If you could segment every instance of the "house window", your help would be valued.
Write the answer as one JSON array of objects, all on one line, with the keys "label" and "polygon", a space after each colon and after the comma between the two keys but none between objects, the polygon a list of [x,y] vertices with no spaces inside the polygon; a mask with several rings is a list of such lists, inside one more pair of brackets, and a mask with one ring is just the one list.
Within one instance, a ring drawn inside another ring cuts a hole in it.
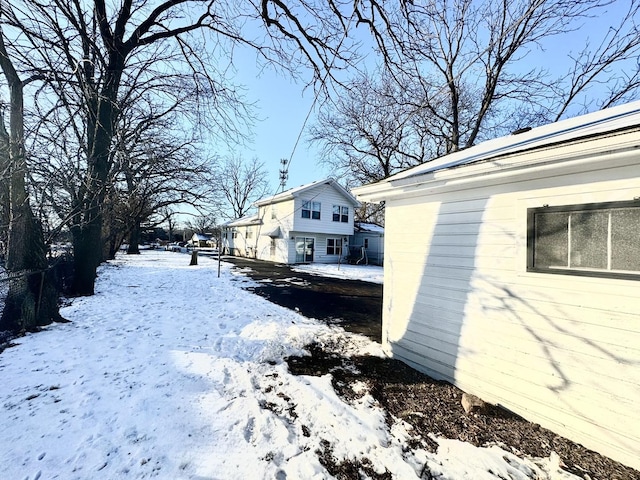
[{"label": "house window", "polygon": [[275,206],[272,206],[271,209],[271,219],[276,219],[277,217],[277,210]]},{"label": "house window", "polygon": [[345,206],[333,205],[333,215],[332,220],[335,222],[339,222],[348,223],[349,213],[349,208]]},{"label": "house window", "polygon": [[319,220],[320,218],[321,202],[303,201],[302,208],[302,218],[306,218],[315,219]]},{"label": "house window", "polygon": [[328,238],[327,241],[327,255],[336,255],[340,256],[342,253],[342,239],[340,238]]},{"label": "house window", "polygon": [[640,202],[611,202],[610,203],[548,207],[528,209],[527,270],[538,272],[577,275],[640,279]]},{"label": "house window", "polygon": [[363,244],[364,242],[364,248],[367,249],[369,248],[369,238],[365,238]]},{"label": "house window", "polygon": [[253,236],[253,230],[252,230],[248,228],[246,230],[246,237],[247,239],[251,239]]},{"label": "house window", "polygon": [[232,232],[232,237],[233,239],[237,238],[238,234],[238,232],[234,229]]}]

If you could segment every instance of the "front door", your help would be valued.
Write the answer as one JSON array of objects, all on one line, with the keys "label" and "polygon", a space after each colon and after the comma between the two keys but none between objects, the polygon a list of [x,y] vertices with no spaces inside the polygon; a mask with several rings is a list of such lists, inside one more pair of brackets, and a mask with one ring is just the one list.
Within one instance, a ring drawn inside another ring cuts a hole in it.
[{"label": "front door", "polygon": [[295,263],[313,262],[314,256],[314,245],[315,243],[314,238],[308,237],[295,237],[296,256]]}]

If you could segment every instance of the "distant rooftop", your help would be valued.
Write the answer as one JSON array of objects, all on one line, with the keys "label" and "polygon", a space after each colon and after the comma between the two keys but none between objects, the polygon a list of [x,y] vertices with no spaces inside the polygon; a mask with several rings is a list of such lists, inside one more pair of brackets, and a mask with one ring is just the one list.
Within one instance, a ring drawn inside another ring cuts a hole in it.
[{"label": "distant rooftop", "polygon": [[360,222],[356,222],[354,225],[354,229],[357,231],[363,232],[367,232],[384,233],[384,227],[381,226],[373,223]]}]

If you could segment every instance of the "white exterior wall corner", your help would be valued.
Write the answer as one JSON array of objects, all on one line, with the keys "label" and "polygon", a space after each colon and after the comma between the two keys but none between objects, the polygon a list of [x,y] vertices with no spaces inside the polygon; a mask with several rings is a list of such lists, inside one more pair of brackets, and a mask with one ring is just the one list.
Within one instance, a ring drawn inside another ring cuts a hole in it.
[{"label": "white exterior wall corner", "polygon": [[385,272],[383,300],[383,343],[390,354],[435,377],[447,380],[464,389],[616,460],[640,470],[640,347],[640,280],[550,275],[526,271],[527,209],[544,205],[564,205],[629,200],[640,197],[640,132],[633,130],[623,135],[593,139],[587,145],[575,143],[514,155],[493,164],[476,164],[429,174],[424,178],[406,178],[393,185],[389,183],[368,186],[356,191],[362,200],[386,200],[385,237]]}]

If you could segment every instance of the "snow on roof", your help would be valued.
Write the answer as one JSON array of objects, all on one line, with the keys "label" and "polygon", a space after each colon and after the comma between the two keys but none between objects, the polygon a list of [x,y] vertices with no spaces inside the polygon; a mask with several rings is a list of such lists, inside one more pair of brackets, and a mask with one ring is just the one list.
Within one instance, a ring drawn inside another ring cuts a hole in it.
[{"label": "snow on roof", "polygon": [[200,241],[206,241],[211,240],[211,237],[212,236],[199,233],[194,233],[192,237],[192,239],[195,238]]},{"label": "snow on roof", "polygon": [[356,222],[354,225],[355,230],[358,232],[367,232],[384,233],[384,227],[373,223],[360,222]]},{"label": "snow on roof", "polygon": [[227,227],[232,227],[252,225],[257,225],[262,223],[257,213],[252,215],[248,215],[235,220],[224,223],[222,226]]},{"label": "snow on roof", "polygon": [[623,105],[537,127],[525,132],[502,137],[484,142],[470,148],[452,153],[396,174],[384,181],[397,180],[469,164],[480,161],[556,143],[572,141],[576,139],[640,125],[640,100]]},{"label": "snow on roof", "polygon": [[328,178],[316,181],[293,188],[272,196],[266,197],[255,202],[254,205],[259,206],[276,203],[293,198],[313,188],[323,184],[332,185],[340,191],[343,195],[351,200],[354,205],[359,205],[359,203],[351,193],[343,187],[333,178]]}]

